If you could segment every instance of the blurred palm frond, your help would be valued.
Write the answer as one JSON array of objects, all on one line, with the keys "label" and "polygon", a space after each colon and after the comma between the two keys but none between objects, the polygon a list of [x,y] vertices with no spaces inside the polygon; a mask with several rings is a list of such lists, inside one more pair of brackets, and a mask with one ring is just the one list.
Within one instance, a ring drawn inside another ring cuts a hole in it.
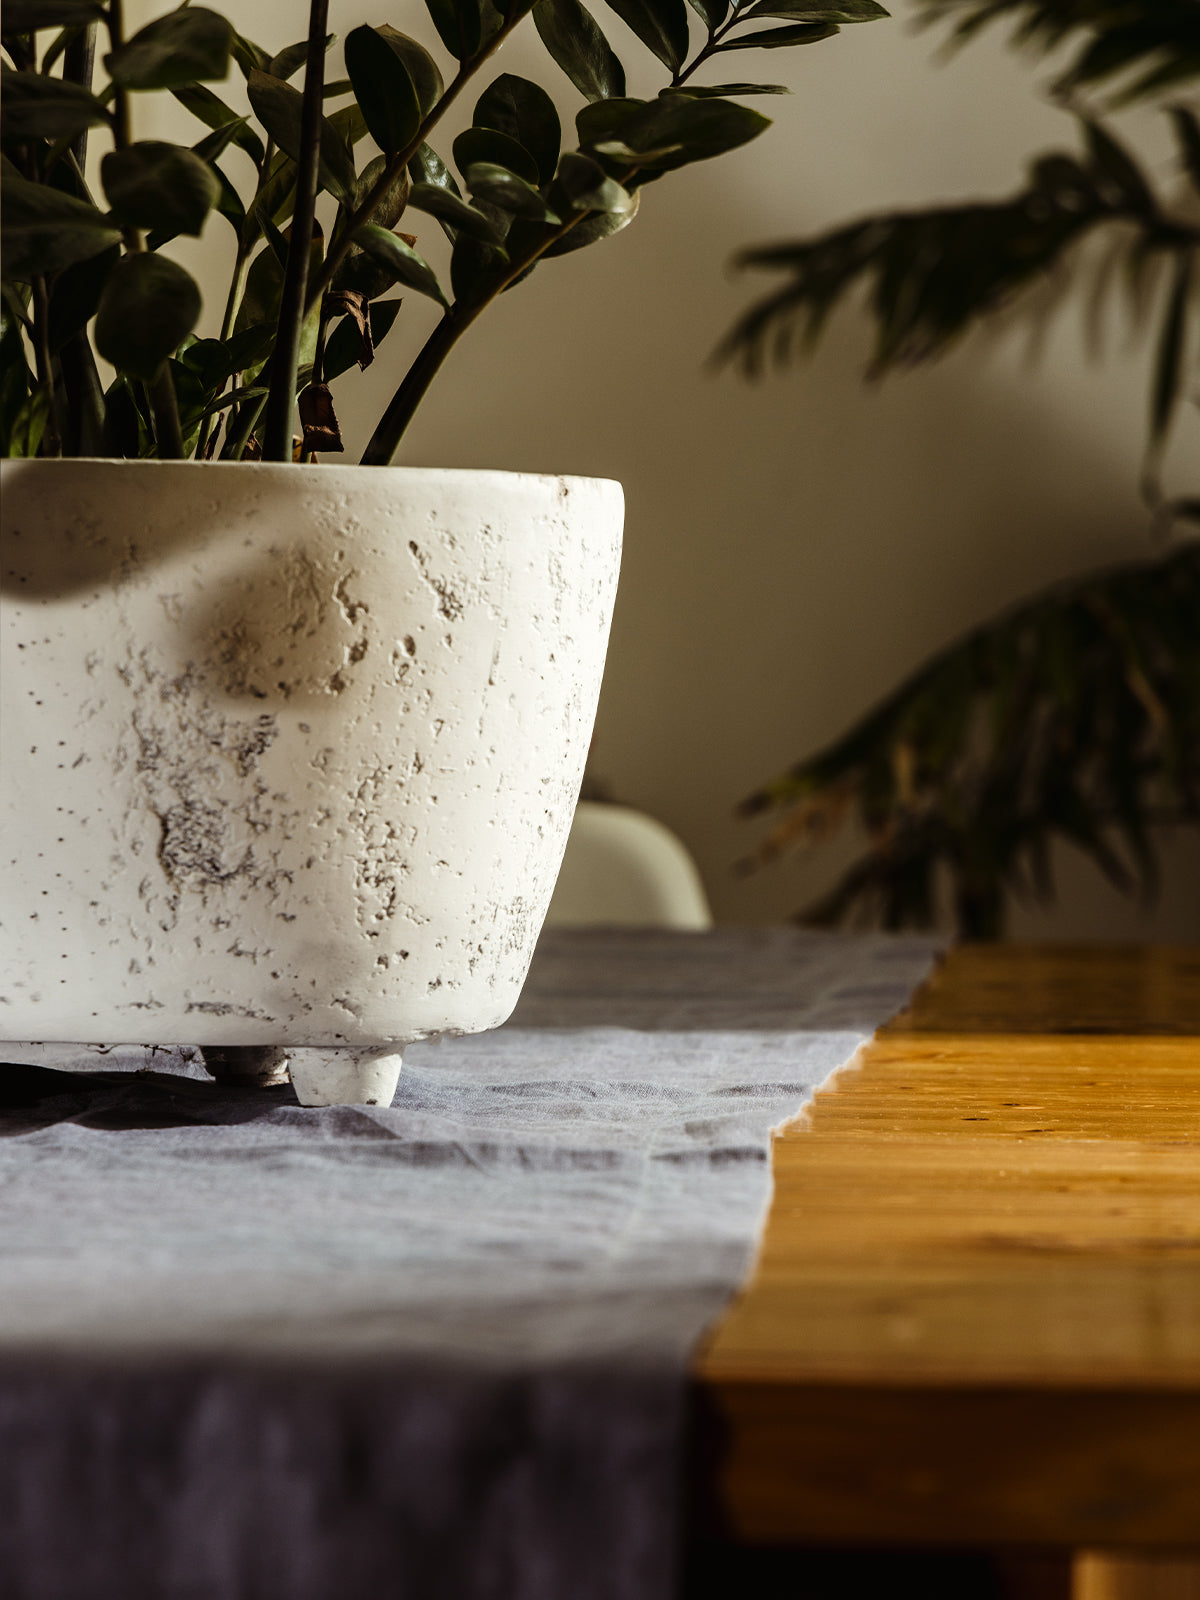
[{"label": "blurred palm frond", "polygon": [[848,920],[894,928],[930,925],[937,917],[939,880],[948,874],[959,930],[965,937],[999,937],[1008,895],[1045,900],[1053,896],[1051,845],[1061,839],[1084,851],[1120,889],[1152,896],[1159,881],[1154,829],[1164,823],[1200,825],[1200,542],[1188,542],[1160,561],[1126,566],[1051,590],[968,635],[931,659],[833,745],[799,764],[742,803],[740,815],[781,814],[746,867],[757,866],[854,818],[866,832],[870,846],[830,893],[805,909],[799,920],[824,926]]}]

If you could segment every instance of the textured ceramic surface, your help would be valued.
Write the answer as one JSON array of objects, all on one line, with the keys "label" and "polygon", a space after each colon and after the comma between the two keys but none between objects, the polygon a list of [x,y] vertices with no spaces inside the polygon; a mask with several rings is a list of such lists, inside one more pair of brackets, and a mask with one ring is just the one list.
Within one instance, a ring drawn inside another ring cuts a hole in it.
[{"label": "textured ceramic surface", "polygon": [[68,461],[4,463],[0,1025],[7,1039],[367,1047],[498,1025],[515,1005],[561,862],[592,728],[617,576],[623,498],[613,482],[480,472]]}]

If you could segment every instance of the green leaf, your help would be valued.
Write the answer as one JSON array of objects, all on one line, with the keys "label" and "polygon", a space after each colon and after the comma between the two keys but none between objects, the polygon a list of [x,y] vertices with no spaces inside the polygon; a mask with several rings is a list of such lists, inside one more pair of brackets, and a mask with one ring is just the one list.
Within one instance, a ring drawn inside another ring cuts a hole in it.
[{"label": "green leaf", "polygon": [[219,130],[232,124],[237,130],[232,136],[234,143],[248,155],[257,166],[261,167],[265,154],[263,144],[256,134],[247,124],[247,118],[241,117],[212,91],[202,85],[194,84],[176,88],[171,91],[175,99],[210,129]]},{"label": "green leaf", "polygon": [[101,253],[121,238],[111,219],[91,205],[42,184],[33,183],[8,170],[4,179],[4,203],[0,211],[0,233],[4,278],[28,281],[37,273],[55,272]]},{"label": "green leaf", "polygon": [[634,125],[639,115],[651,102],[634,98],[616,98],[594,102],[580,109],[576,116],[576,129],[581,148],[592,149],[602,142],[621,139],[626,128]]},{"label": "green leaf", "polygon": [[[445,191],[454,197],[461,199],[461,192],[453,174],[437,154],[427,143],[423,143],[408,166],[408,171],[414,183],[414,188],[418,184],[425,184]],[[444,231],[453,242],[457,236],[452,226],[439,218]]]},{"label": "green leaf", "polygon": [[[451,256],[451,281],[456,305],[468,305],[486,297],[492,287],[497,287],[509,265],[506,253],[489,246],[463,232],[456,237]],[[478,208],[486,213],[500,233],[512,224],[512,215],[483,201]]]},{"label": "green leaf", "polygon": [[540,181],[538,165],[532,154],[510,136],[490,128],[472,127],[461,132],[453,142],[453,156],[460,173],[465,174],[468,167],[478,164],[488,164],[502,167],[516,173],[529,184],[536,187]]},{"label": "green leaf", "polygon": [[836,24],[796,24],[762,30],[735,38],[728,38],[716,48],[716,53],[753,48],[770,49],[811,44],[838,34],[839,29]]},{"label": "green leaf", "polygon": [[674,72],[679,69],[687,55],[689,44],[689,32],[686,0],[606,0],[609,6],[652,53]]},{"label": "green leaf", "polygon": [[220,183],[209,166],[191,150],[161,141],[138,141],[125,149],[108,152],[101,162],[101,175],[105,193],[114,213],[121,221],[143,229],[154,229],[199,236],[206,218],[220,196]]},{"label": "green leaf", "polygon": [[202,308],[200,290],[185,268],[161,255],[145,253],[125,257],[110,273],[101,296],[95,324],[96,351],[121,372],[152,383],[168,359],[197,324]]},{"label": "green leaf", "polygon": [[20,323],[5,315],[0,336],[0,455],[9,456],[15,453],[12,447],[18,423],[34,381],[27,362]]},{"label": "green leaf", "polygon": [[3,30],[6,34],[32,32],[45,29],[84,26],[104,17],[104,7],[92,0],[3,0]]},{"label": "green leaf", "polygon": [[419,254],[394,234],[373,224],[363,224],[355,232],[354,241],[389,271],[394,281],[425,295],[445,307],[448,303],[436,275]]},{"label": "green leaf", "polygon": [[[307,38],[283,49],[271,58],[265,69],[272,75],[282,80],[288,80],[306,63],[308,47]],[[326,36],[325,47],[326,53],[336,40],[336,34],[331,33]]]},{"label": "green leaf", "polygon": [[454,195],[460,195],[461,192],[451,171],[428,143],[422,143],[409,165],[408,170],[414,183],[428,183],[447,190]]},{"label": "green leaf", "polygon": [[[351,244],[348,253],[337,271],[332,284],[332,288],[353,290],[370,300],[384,293],[392,286],[393,280],[386,270],[356,245]],[[391,230],[403,214],[408,201],[411,184],[407,174],[402,172],[389,186],[368,220],[385,229]],[[353,209],[356,213],[388,167],[388,158],[380,154],[369,163],[357,179]]]},{"label": "green leaf", "polygon": [[245,78],[249,77],[251,71],[269,71],[272,58],[269,52],[239,33],[235,32],[231,46],[231,54]]},{"label": "green leaf", "polygon": [[227,76],[234,33],[231,24],[217,13],[202,7],[188,6],[159,17],[138,31],[129,41],[105,57],[105,66],[114,81],[131,90],[175,89],[202,80],[222,79]]},{"label": "green leaf", "polygon": [[591,102],[623,97],[625,93],[625,76],[623,68],[594,19],[578,0],[536,0],[533,10],[535,26],[551,57],[580,92]]},{"label": "green leaf", "polygon": [[337,109],[328,114],[327,124],[340,139],[347,150],[352,152],[354,145],[366,136],[368,131],[365,119],[356,102]]},{"label": "green leaf", "polygon": [[269,167],[262,178],[248,208],[243,240],[245,247],[249,248],[261,232],[260,216],[269,216],[278,223],[291,215],[296,179],[296,167],[294,161],[282,151],[276,151]]},{"label": "green leaf", "polygon": [[235,374],[258,366],[269,354],[274,345],[276,330],[271,324],[244,328],[223,341],[214,339],[197,341],[183,351],[180,359],[195,367],[210,387],[215,388]]},{"label": "green leaf", "polygon": [[266,244],[282,272],[286,271],[289,248],[289,241],[268,215],[261,213],[259,218]]},{"label": "green leaf", "polygon": [[710,36],[724,22],[729,10],[729,0],[688,0],[692,7],[703,21]]},{"label": "green leaf", "polygon": [[391,155],[406,148],[421,128],[422,114],[416,88],[403,60],[373,28],[363,25],[351,31],[345,42],[346,67],[360,108],[370,133],[385,154]]},{"label": "green leaf", "polygon": [[[198,420],[243,402],[270,393],[267,385],[244,385],[208,402],[196,415],[194,420]],[[172,363],[173,368],[180,363]]]},{"label": "green leaf", "polygon": [[143,388],[119,374],[104,395],[104,452],[107,457],[134,458],[153,454],[154,438]]},{"label": "green leaf", "polygon": [[212,162],[219,158],[231,144],[240,144],[239,136],[249,119],[245,117],[240,117],[216,128],[191,147],[194,154],[204,161]]},{"label": "green leaf", "polygon": [[47,388],[39,386],[31,391],[17,409],[11,424],[7,444],[9,456],[31,458],[36,456],[50,418],[50,398]]},{"label": "green leaf", "polygon": [[[267,73],[254,70],[248,78],[248,95],[255,112],[277,145],[294,161],[298,161],[302,142],[302,94],[298,90]],[[355,181],[354,163],[346,144],[329,119],[322,119],[319,176],[320,185],[341,201],[352,204]]]},{"label": "green leaf", "polygon": [[[368,219],[390,229],[398,222],[407,205],[411,182],[406,172],[402,172],[391,180],[381,198],[376,201],[374,214]],[[380,155],[373,158],[358,176],[356,183],[353,208],[356,212],[366,201],[378,182],[383,178],[389,167],[388,157]]]},{"label": "green leaf", "polygon": [[43,137],[50,139],[72,139],[87,128],[109,122],[109,116],[104,104],[81,85],[31,72],[17,72],[4,65],[0,76],[0,124],[5,138],[19,140]]},{"label": "green leaf", "polygon": [[534,221],[557,223],[561,220],[534,187],[523,178],[509,169],[489,162],[476,162],[467,167],[464,178],[472,195],[514,215]]},{"label": "green leaf", "polygon": [[426,7],[444,45],[451,54],[461,62],[472,58],[479,50],[501,27],[504,18],[488,0],[426,0]]},{"label": "green leaf", "polygon": [[[361,345],[361,338],[353,318],[344,315],[326,342],[324,367],[326,381],[331,382],[357,364]],[[369,308],[369,314],[372,342],[377,348],[389,332],[401,307],[402,300],[374,301]]]},{"label": "green leaf", "polygon": [[773,95],[788,94],[792,92],[787,86],[774,84],[738,83],[707,86],[684,85],[663,91],[664,94],[679,95],[697,99],[704,98],[718,98],[768,94]]},{"label": "green leaf", "polygon": [[120,259],[120,247],[113,246],[101,254],[70,266],[55,275],[49,301],[48,340],[52,354],[57,354],[73,335],[82,329],[96,312],[103,287],[108,275]]},{"label": "green leaf", "polygon": [[805,0],[759,0],[740,14],[739,21],[765,17],[787,18],[798,22],[848,24],[886,18],[891,14],[873,0],[844,0],[831,4],[809,3]]},{"label": "green leaf", "polygon": [[409,206],[432,216],[445,225],[452,240],[461,231],[498,249],[503,247],[503,237],[488,218],[467,202],[440,185],[423,183],[414,184],[409,195]]},{"label": "green leaf", "polygon": [[598,211],[629,218],[636,209],[637,203],[634,195],[610,177],[598,162],[579,152],[565,152],[560,161],[552,193],[553,203],[573,211]]},{"label": "green leaf", "polygon": [[574,224],[569,231],[547,248],[543,253],[545,258],[560,256],[606,239],[625,228],[636,216],[640,200],[640,192],[636,191],[629,196],[630,204],[626,210],[591,211]]},{"label": "green leaf", "polygon": [[669,94],[649,103],[621,123],[619,137],[636,152],[639,164],[657,170],[673,170],[698,160],[714,158],[755,138],[770,125],[769,120],[752,109],[721,99],[697,99]]},{"label": "green leaf", "polygon": [[476,104],[473,121],[476,127],[494,130],[511,139],[532,157],[535,169],[534,182],[548,183],[555,173],[561,141],[561,125],[554,102],[538,84],[513,74],[502,74],[486,89]]},{"label": "green leaf", "polygon": [[445,91],[441,72],[433,58],[416,40],[384,23],[375,30],[404,64],[415,88],[423,119],[428,116],[441,100]]}]

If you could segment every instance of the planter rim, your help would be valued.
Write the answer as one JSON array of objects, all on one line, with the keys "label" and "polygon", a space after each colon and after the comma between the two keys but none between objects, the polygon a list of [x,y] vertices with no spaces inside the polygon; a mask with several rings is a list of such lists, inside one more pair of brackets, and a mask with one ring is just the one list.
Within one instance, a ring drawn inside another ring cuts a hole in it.
[{"label": "planter rim", "polygon": [[66,457],[9,457],[0,463],[7,470],[32,467],[62,471],[84,466],[100,466],[147,469],[190,469],[206,471],[286,475],[288,480],[305,469],[321,474],[341,473],[368,474],[374,482],[387,475],[404,477],[409,480],[423,479],[434,483],[468,479],[475,481],[493,479],[509,483],[519,480],[557,490],[561,485],[609,483],[621,489],[620,481],[612,478],[581,474],[540,473],[494,468],[457,467],[437,467],[414,465],[367,466],[354,462],[324,462],[302,468],[299,463],[174,460],[153,458]]}]

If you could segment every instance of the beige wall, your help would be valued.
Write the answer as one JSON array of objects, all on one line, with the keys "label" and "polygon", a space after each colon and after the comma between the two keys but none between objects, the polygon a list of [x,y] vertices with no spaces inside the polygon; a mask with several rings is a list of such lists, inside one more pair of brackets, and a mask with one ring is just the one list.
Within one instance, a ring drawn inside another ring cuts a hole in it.
[{"label": "beige wall", "polygon": [[[816,362],[753,386],[703,363],[754,287],[726,271],[737,247],[827,226],[869,208],[1003,192],[1018,182],[1025,155],[1071,138],[1066,120],[1040,106],[1000,38],[986,39],[946,67],[935,64],[936,41],[896,20],[853,29],[813,49],[735,56],[736,74],[790,82],[794,96],[758,102],[777,122],[756,146],[654,185],[635,224],[611,242],[547,265],[494,309],[457,351],[411,432],[402,461],[597,474],[622,479],[628,500],[626,563],[594,750],[594,769],[622,799],[650,810],[677,829],[698,858],[718,917],[752,922],[781,918],[829,882],[843,853],[834,850],[739,880],[730,869],[755,835],[730,815],[738,799],[776,770],[830,738],[931,650],[998,608],[1057,578],[1143,549],[1146,523],[1134,493],[1145,408],[1145,369],[1116,326],[1104,365],[1087,363],[1073,309],[1053,324],[1039,365],[1026,361],[1027,330],[967,348],[943,366],[866,391],[860,382],[866,332],[852,316],[835,323]],[[1154,917],[1131,910],[1066,862],[1064,903],[1054,915],[1019,916],[1017,932],[1200,938],[1200,847],[1175,849],[1164,900]],[[429,322],[423,305],[411,303],[375,368],[339,400],[347,437],[359,443],[394,382],[401,341],[414,345]],[[260,42],[277,48],[303,33],[302,7],[277,0],[243,0],[228,10]],[[419,0],[374,10],[334,1],[334,27],[387,20],[432,40]],[[560,87],[532,29],[506,46],[502,66]],[[208,229],[224,250],[229,229],[215,218]],[[1175,463],[1194,483],[1200,456]],[[621,52],[629,64],[645,57],[632,43]]]}]

